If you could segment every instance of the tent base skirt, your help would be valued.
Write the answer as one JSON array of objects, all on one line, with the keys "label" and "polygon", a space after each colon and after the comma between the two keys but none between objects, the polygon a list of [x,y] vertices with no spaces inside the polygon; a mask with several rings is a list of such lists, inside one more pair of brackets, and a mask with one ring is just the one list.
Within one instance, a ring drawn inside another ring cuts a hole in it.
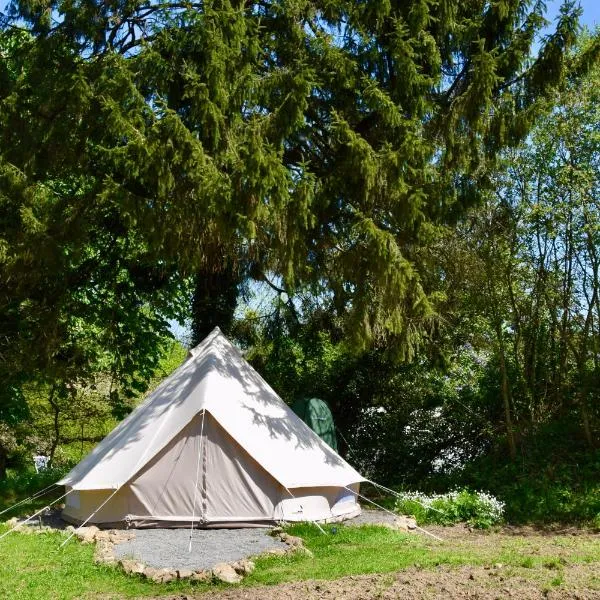
[{"label": "tent base skirt", "polygon": [[[144,529],[148,528],[183,529],[190,529],[192,521],[172,521],[152,519],[136,518],[124,521],[87,523],[93,525],[101,529]],[[194,529],[234,528],[268,528],[278,524],[274,521],[268,521],[228,522],[215,522],[208,523],[194,522]],[[67,515],[63,514],[62,519],[66,522],[76,526],[80,526],[84,520],[71,517]]]},{"label": "tent base skirt", "polygon": [[[169,520],[150,517],[146,518],[135,516],[127,520],[108,522],[89,522],[88,525],[94,525],[101,529],[134,529],[157,528],[175,529],[191,527],[192,520]],[[194,529],[218,529],[257,528],[268,528],[280,525],[281,520],[266,519],[262,520],[232,521],[227,520],[203,522],[198,520],[194,520]],[[354,518],[361,514],[361,508],[357,505],[355,510],[337,516],[333,515],[327,518],[308,521],[323,524],[340,522]],[[66,522],[79,527],[85,520],[68,515],[64,510],[61,518]],[[286,519],[285,522],[308,522],[304,519]]]}]

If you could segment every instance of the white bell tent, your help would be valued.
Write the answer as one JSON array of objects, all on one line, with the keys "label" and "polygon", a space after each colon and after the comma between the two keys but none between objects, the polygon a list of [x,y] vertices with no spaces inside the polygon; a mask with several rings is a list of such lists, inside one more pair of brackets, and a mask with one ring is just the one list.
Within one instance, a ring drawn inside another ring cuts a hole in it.
[{"label": "white bell tent", "polygon": [[363,477],[326,444],[285,404],[217,328],[190,353],[187,360],[65,477],[58,484],[66,486],[67,495],[63,518],[75,523],[88,522],[103,526],[168,527],[186,526],[213,527],[271,524],[278,521],[310,521],[323,522],[353,517],[361,512],[356,499]]}]

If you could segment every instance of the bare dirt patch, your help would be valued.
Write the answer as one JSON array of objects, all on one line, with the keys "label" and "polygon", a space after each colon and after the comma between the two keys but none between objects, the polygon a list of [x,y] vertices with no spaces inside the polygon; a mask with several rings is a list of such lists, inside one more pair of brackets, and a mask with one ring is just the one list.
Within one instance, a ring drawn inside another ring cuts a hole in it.
[{"label": "bare dirt patch", "polygon": [[195,596],[162,596],[159,600],[203,600],[209,597],[218,600],[318,600],[325,598],[333,600],[389,600],[401,598],[408,600],[437,599],[462,600],[470,599],[493,600],[512,598],[523,600],[543,600],[554,599],[591,600],[600,598],[600,587],[597,565],[579,565],[565,569],[561,579],[552,573],[533,572],[529,569],[487,569],[480,567],[463,567],[455,569],[441,567],[430,571],[411,568],[397,573],[346,577],[332,581],[304,581],[271,586],[260,586],[252,588],[239,588]]}]

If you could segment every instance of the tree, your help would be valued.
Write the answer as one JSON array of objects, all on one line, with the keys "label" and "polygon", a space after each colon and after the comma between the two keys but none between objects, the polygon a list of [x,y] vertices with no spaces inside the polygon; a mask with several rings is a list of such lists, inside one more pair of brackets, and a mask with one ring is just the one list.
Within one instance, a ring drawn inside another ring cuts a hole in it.
[{"label": "tree", "polygon": [[[420,257],[441,224],[454,221],[474,202],[498,151],[525,137],[542,101],[563,81],[570,47],[574,44],[579,11],[567,1],[554,33],[545,39],[535,61],[529,53],[543,22],[541,5],[516,0],[496,3],[416,0],[409,2],[239,2],[167,3],[44,2],[24,0],[11,3],[11,17],[3,21],[2,38],[9,41],[26,31],[2,76],[9,84],[0,91],[0,193],[3,356],[10,355],[16,373],[69,382],[93,372],[98,349],[109,349],[117,376],[131,377],[156,363],[156,348],[169,316],[179,316],[186,305],[179,295],[197,273],[235,272],[254,277],[276,276],[290,293],[305,285],[316,295],[331,297],[331,306],[362,345],[384,336],[395,336],[402,355],[410,357],[432,323],[436,308]],[[593,43],[575,65],[583,73],[598,50]],[[83,322],[103,336],[90,346]],[[224,299],[230,315],[233,293]]]},{"label": "tree", "polygon": [[[497,358],[507,441],[511,457],[515,458],[520,437],[534,439],[539,431],[553,422],[577,418],[581,425],[581,436],[590,449],[596,445],[597,401],[597,378],[598,308],[598,170],[599,164],[597,91],[598,71],[597,65],[585,78],[570,78],[566,87],[557,93],[546,113],[539,118],[530,135],[521,147],[506,153],[494,179],[496,190],[453,231],[438,250],[451,303],[455,308],[457,321],[482,317],[488,322],[489,340],[479,340],[483,347],[491,345]],[[595,41],[588,35],[580,40],[582,51]]]}]

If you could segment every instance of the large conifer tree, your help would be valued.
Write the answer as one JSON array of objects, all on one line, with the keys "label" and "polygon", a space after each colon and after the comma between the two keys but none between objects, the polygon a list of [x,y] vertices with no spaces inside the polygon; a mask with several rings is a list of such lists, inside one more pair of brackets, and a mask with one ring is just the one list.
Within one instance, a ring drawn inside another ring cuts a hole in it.
[{"label": "large conifer tree", "polygon": [[[290,290],[303,284],[331,297],[334,307],[361,341],[392,333],[408,355],[435,313],[435,304],[422,284],[420,250],[435,234],[435,225],[456,219],[475,200],[497,151],[524,138],[536,115],[539,100],[562,81],[568,65],[567,51],[575,42],[578,12],[573,2],[565,2],[554,32],[544,39],[535,60],[530,50],[544,23],[542,3],[525,0],[375,0],[367,2],[298,0],[254,2],[217,1],[191,2],[16,0],[0,34],[7,41],[26,28],[9,68],[2,66],[0,98],[0,271],[3,285],[2,311],[12,325],[21,321],[37,353],[50,360],[70,334],[68,328],[54,327],[55,337],[40,333],[52,323],[65,324],[57,305],[73,314],[116,277],[125,277],[131,290],[144,289],[127,307],[136,312],[171,281],[201,272],[218,272],[224,264],[240,273],[276,273]],[[120,249],[125,257],[126,272],[97,268]],[[596,44],[573,68],[585,70],[596,56]],[[17,339],[14,328],[2,340],[9,355]],[[147,323],[117,343],[132,343]],[[171,305],[160,295],[156,315]],[[107,310],[100,323],[110,330],[111,313]],[[138,261],[146,272],[131,276]],[[44,284],[66,278],[64,286]]]}]

